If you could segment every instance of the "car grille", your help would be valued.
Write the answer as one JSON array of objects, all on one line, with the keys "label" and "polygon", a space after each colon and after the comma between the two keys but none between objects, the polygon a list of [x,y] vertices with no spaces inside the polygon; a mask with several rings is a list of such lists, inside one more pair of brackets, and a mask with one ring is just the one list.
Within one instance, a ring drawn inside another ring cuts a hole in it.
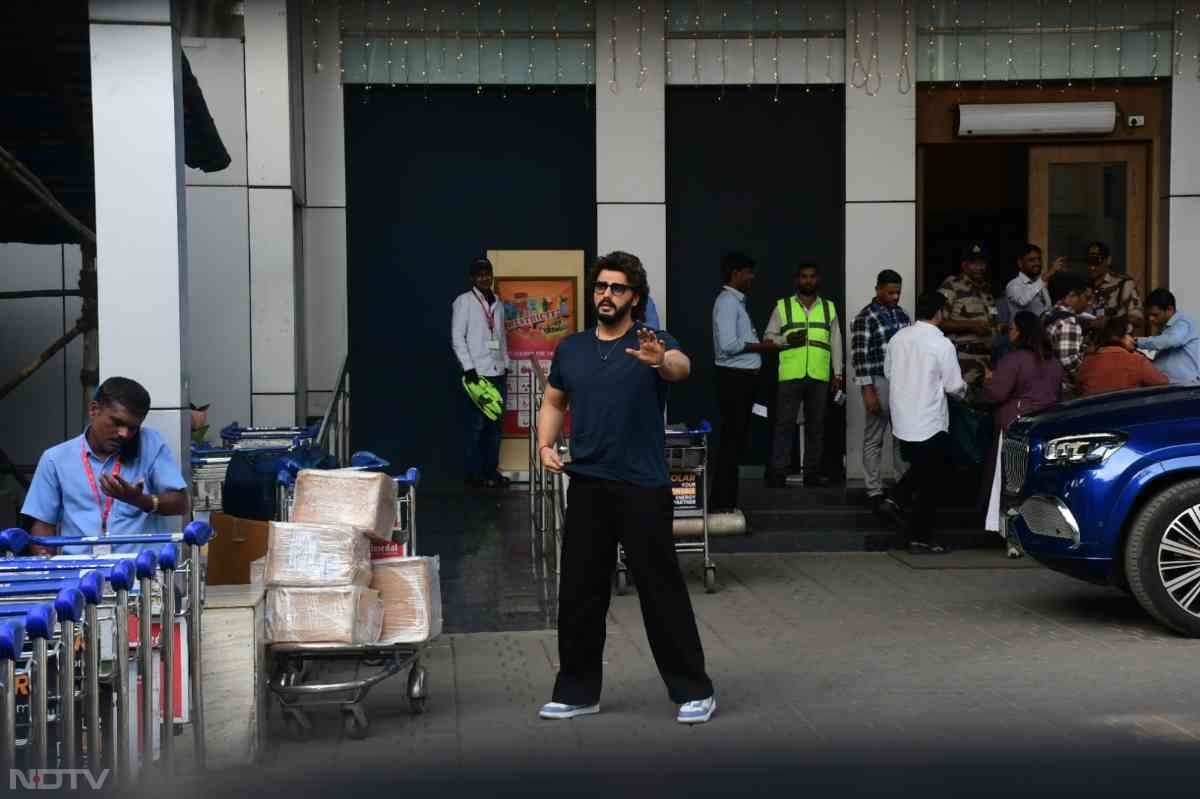
[{"label": "car grille", "polygon": [[1019,494],[1025,482],[1029,452],[1029,445],[1027,440],[1018,438],[1009,438],[1005,437],[1002,454],[1003,484],[1005,493],[1012,494]]}]

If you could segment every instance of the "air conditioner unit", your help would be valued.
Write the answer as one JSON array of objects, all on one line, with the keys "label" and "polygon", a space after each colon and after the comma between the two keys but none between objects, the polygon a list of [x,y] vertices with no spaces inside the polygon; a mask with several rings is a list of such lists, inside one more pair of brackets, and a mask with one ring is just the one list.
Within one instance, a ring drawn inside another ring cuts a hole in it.
[{"label": "air conditioner unit", "polygon": [[1118,119],[1117,105],[1112,102],[1059,102],[1054,103],[1002,104],[963,104],[959,106],[958,137],[1069,135],[1097,135],[1113,133]]}]

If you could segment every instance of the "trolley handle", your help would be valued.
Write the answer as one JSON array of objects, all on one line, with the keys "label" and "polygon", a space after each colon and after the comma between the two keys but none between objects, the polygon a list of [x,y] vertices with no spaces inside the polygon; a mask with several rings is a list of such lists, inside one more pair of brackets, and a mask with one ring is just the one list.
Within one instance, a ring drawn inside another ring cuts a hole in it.
[{"label": "trolley handle", "polygon": [[14,661],[22,657],[25,638],[25,626],[23,613],[21,617],[8,618],[0,620],[0,661]]},{"label": "trolley handle", "polygon": [[36,639],[48,639],[52,637],[57,620],[56,610],[52,603],[27,603],[25,604],[0,605],[0,617],[11,617],[24,618],[24,631],[29,638]]},{"label": "trolley handle", "polygon": [[214,532],[206,522],[194,521],[187,526],[182,533],[164,533],[106,536],[31,536],[20,528],[11,528],[0,533],[0,551],[7,550],[16,553],[24,552],[31,543],[48,547],[73,546],[102,546],[114,544],[144,544],[185,543],[198,546],[202,546],[212,539]]},{"label": "trolley handle", "polygon": [[418,468],[414,467],[409,467],[403,475],[393,478],[398,488],[415,488],[419,485],[420,479],[420,472]]}]

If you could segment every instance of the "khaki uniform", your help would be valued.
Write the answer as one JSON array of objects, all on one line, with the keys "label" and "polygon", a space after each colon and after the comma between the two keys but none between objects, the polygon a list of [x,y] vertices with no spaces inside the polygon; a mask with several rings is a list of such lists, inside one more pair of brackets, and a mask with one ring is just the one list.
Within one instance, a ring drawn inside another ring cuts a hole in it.
[{"label": "khaki uniform", "polygon": [[[995,297],[987,286],[979,287],[963,274],[946,278],[939,290],[948,299],[945,316],[948,321],[962,321],[985,320],[990,322],[996,318],[997,308]],[[969,388],[973,390],[982,386],[986,369],[989,365],[993,346],[993,336],[990,332],[986,334],[964,333],[947,334],[957,349],[959,362],[963,377]]]},{"label": "khaki uniform", "polygon": [[1135,325],[1141,324],[1144,318],[1142,302],[1134,280],[1124,275],[1110,271],[1098,285],[1093,285],[1096,312],[1103,309],[1103,317],[1108,318],[1124,315]]}]

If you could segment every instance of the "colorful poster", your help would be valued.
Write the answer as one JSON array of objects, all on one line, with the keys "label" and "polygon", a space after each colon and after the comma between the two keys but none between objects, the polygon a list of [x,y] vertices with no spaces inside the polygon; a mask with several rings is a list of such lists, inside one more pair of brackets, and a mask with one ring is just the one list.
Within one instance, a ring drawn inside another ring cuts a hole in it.
[{"label": "colorful poster", "polygon": [[577,282],[575,277],[539,278],[498,277],[496,282],[498,295],[503,303],[508,352],[513,368],[508,377],[507,398],[502,432],[507,437],[522,437],[528,435],[537,380],[533,364],[537,364],[543,376],[548,376],[553,355],[559,341],[580,329],[581,320],[576,301]]}]

